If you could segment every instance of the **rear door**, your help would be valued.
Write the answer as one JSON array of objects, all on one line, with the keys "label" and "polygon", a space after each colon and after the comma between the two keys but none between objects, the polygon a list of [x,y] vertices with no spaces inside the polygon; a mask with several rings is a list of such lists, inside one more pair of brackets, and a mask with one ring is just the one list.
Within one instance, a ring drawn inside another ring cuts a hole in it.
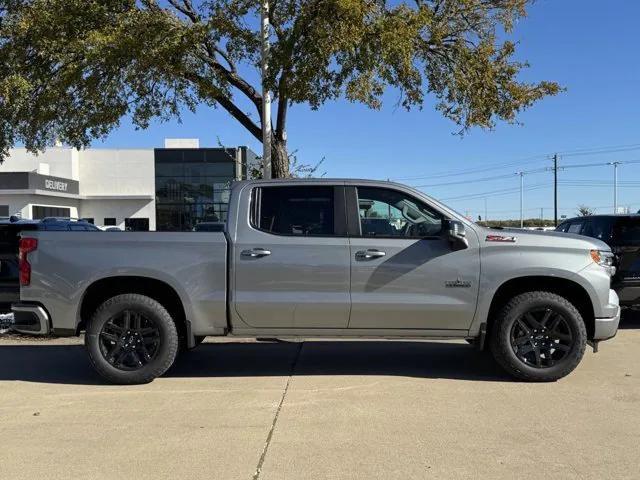
[{"label": "rear door", "polygon": [[627,285],[640,286],[640,216],[635,217],[623,217],[617,219],[613,230],[612,248],[617,258],[617,271],[613,281],[615,283],[622,282]]},{"label": "rear door", "polygon": [[[236,312],[244,323],[255,328],[347,328],[350,306],[350,281],[349,243],[346,234],[344,186],[308,184],[288,185],[269,185],[252,187],[248,218],[238,218],[236,238],[233,247],[235,282],[233,293]],[[245,206],[240,206],[239,211],[246,212]]]},{"label": "rear door", "polygon": [[460,249],[453,246],[443,232],[445,215],[413,195],[391,188],[347,186],[348,223],[350,231],[351,291],[352,306],[349,327],[355,329],[468,329],[473,319],[477,300],[480,265],[478,240],[471,230],[468,234],[469,247]]},{"label": "rear door", "polygon": [[581,234],[587,236],[601,240],[609,245],[611,245],[613,234],[613,229],[616,219],[615,217],[599,216],[593,216],[591,217],[587,217],[583,228]]}]

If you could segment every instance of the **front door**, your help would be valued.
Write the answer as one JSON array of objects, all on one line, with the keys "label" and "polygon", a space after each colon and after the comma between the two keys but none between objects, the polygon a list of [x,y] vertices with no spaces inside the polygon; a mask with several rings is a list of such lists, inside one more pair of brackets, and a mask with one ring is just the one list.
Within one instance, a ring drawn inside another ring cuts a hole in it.
[{"label": "front door", "polygon": [[347,328],[350,308],[349,286],[350,278],[349,247],[346,232],[344,186],[301,185],[297,186],[256,186],[251,193],[251,214],[249,219],[239,221],[237,238],[233,250],[235,275],[234,300],[236,312],[244,323],[255,328]]},{"label": "front door", "polygon": [[479,253],[478,242],[473,232],[469,232],[467,249],[453,245],[443,233],[445,215],[410,194],[391,188],[367,187],[347,187],[348,204],[352,206],[348,212],[351,232],[350,247],[351,271],[351,297],[352,305],[349,328],[375,329],[468,329],[473,319],[477,300],[479,276]]}]

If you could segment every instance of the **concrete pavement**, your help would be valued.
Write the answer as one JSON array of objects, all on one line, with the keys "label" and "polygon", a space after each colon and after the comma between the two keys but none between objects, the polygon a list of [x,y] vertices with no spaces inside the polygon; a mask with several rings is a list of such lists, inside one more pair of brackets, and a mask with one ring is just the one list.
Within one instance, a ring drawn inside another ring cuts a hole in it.
[{"label": "concrete pavement", "polygon": [[614,340],[603,344],[599,354],[588,352],[579,368],[567,378],[552,384],[525,384],[506,378],[492,361],[461,342],[324,341],[261,343],[238,341],[210,341],[182,357],[167,375],[146,386],[125,387],[104,385],[94,373],[78,340],[63,339],[46,342],[28,342],[0,338],[0,479],[188,478],[195,479],[375,479],[561,478],[566,479],[638,478],[640,458],[640,316],[624,319],[623,328]]}]

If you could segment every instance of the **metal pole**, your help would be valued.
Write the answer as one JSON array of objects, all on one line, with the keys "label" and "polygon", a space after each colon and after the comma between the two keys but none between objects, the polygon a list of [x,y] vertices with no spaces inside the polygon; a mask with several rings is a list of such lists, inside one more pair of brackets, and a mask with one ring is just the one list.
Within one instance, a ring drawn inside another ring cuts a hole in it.
[{"label": "metal pole", "polygon": [[261,9],[261,63],[262,85],[262,132],[263,154],[262,158],[263,178],[271,178],[271,95],[265,83],[268,72],[268,59],[270,46],[269,39],[269,19],[268,15],[269,7],[269,0],[262,0]]},{"label": "metal pole", "polygon": [[558,203],[557,180],[557,176],[558,164],[557,166],[558,159],[558,155],[554,153],[553,162],[554,160],[554,165],[553,169],[554,173],[554,226],[558,226]]},{"label": "metal pole", "polygon": [[618,203],[617,198],[617,169],[619,162],[612,162],[612,164],[614,168],[614,208],[613,213],[616,214],[618,209],[617,206]]},{"label": "metal pole", "polygon": [[487,199],[488,198],[484,197],[484,211],[485,217],[484,219],[486,223],[488,221],[487,204]]},{"label": "metal pole", "polygon": [[524,221],[523,214],[523,177],[524,173],[522,171],[517,173],[520,177],[520,228],[523,228],[523,219]]}]

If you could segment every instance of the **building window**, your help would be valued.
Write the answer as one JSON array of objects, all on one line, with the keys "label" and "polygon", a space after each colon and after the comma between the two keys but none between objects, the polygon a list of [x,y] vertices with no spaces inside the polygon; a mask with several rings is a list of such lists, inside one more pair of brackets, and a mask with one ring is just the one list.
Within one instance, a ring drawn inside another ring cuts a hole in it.
[{"label": "building window", "polygon": [[9,206],[7,205],[0,205],[0,216],[9,216]]},{"label": "building window", "polygon": [[125,231],[149,231],[149,218],[125,218]]},{"label": "building window", "polygon": [[94,218],[90,217],[80,219],[88,223],[92,224],[96,223],[95,222]]},{"label": "building window", "polygon": [[226,222],[231,182],[236,179],[236,165],[237,149],[212,148],[208,149],[155,149],[156,217],[156,230],[161,231],[193,231],[200,222]]},{"label": "building window", "polygon": [[104,220],[103,225],[106,226],[116,226],[116,218],[112,217],[105,217]]},{"label": "building window", "polygon": [[56,207],[42,206],[32,205],[32,219],[41,219],[49,217],[57,217],[70,218],[70,208],[60,207]]}]

